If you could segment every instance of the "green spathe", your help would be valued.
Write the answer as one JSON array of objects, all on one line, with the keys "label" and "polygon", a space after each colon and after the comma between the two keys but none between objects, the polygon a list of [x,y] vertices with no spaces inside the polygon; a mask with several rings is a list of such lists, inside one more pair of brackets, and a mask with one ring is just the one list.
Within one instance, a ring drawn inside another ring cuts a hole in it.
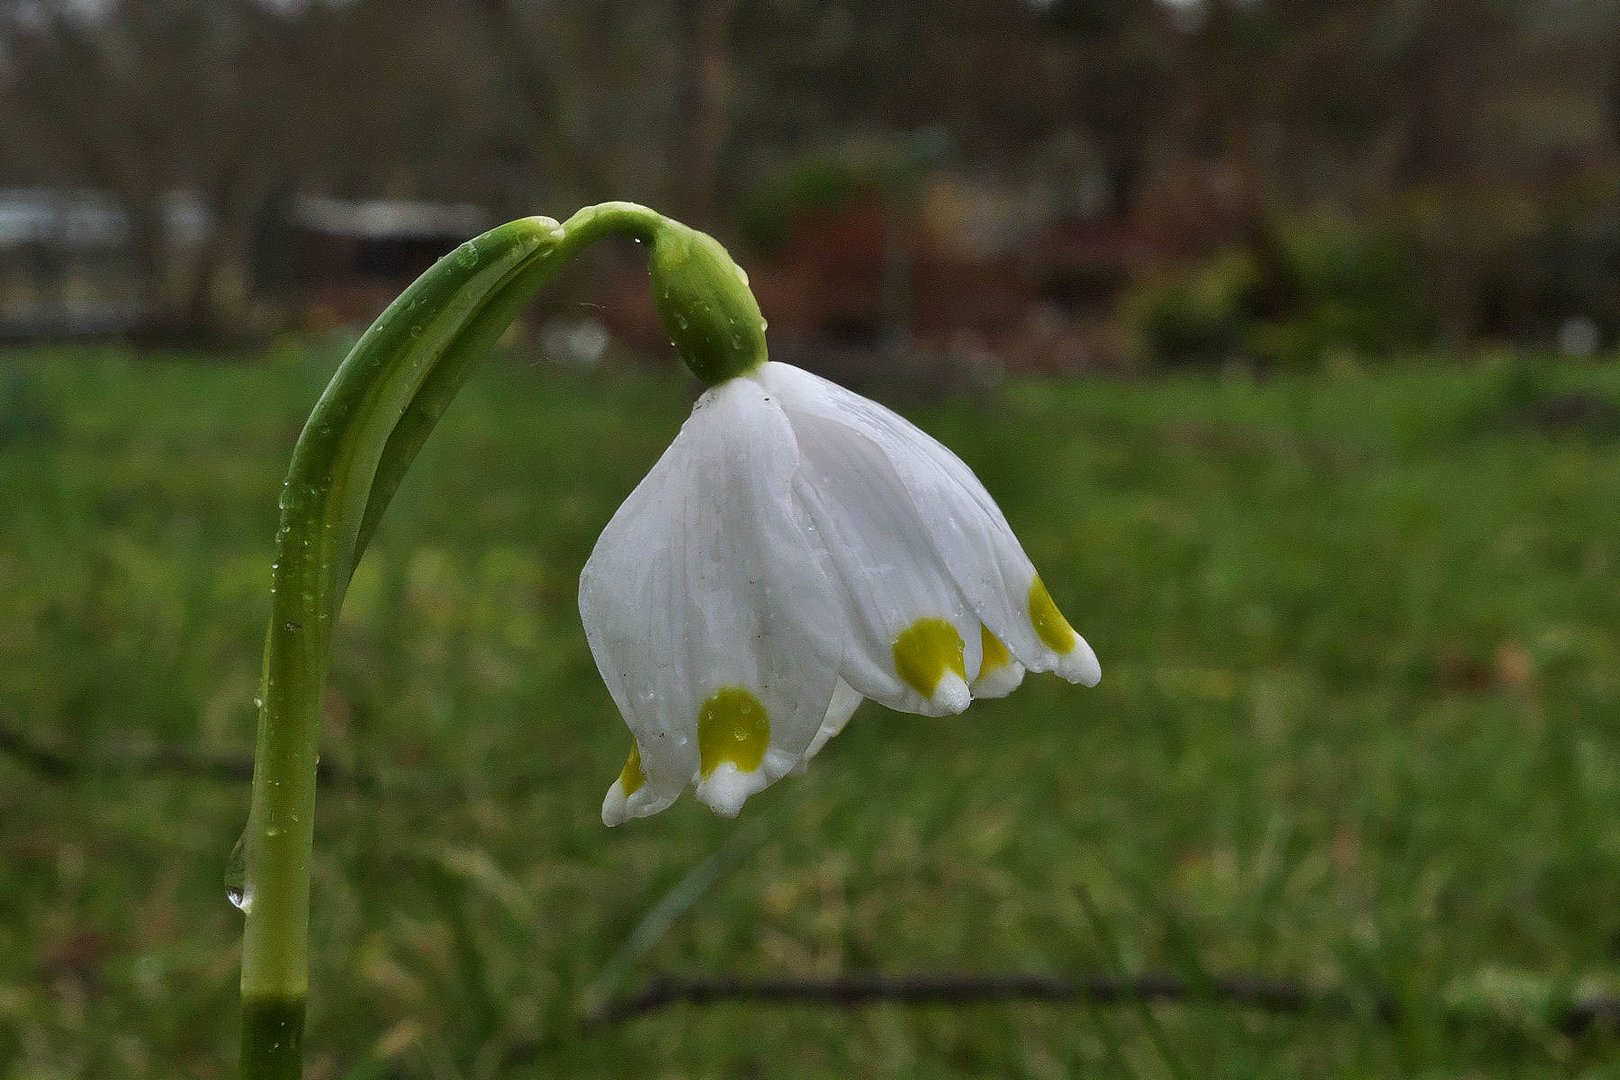
[{"label": "green spathe", "polygon": [[766,361],[765,322],[742,269],[734,262],[725,248],[710,236],[665,218],[653,231],[649,259],[649,274],[658,311],[680,357],[701,381],[710,386],[756,369]]}]

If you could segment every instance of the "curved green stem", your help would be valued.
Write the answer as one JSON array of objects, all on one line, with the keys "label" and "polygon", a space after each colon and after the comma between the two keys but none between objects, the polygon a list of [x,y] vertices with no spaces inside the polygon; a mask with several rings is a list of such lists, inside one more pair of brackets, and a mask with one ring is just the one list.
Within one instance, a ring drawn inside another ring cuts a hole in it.
[{"label": "curved green stem", "polygon": [[666,240],[690,244],[691,231],[635,203],[609,203],[582,210],[562,225],[539,216],[508,223],[460,246],[411,285],[375,322],[340,366],[301,433],[283,489],[264,664],[251,806],[244,841],[245,867],[241,905],[246,917],[241,985],[244,1013],[242,1069],[251,1080],[300,1077],[307,962],[310,878],[319,720],[330,638],[349,580],[404,472],[459,389],[526,302],[574,253],[604,235],[623,232],[656,246]]},{"label": "curved green stem", "polygon": [[391,435],[380,461],[358,535],[356,562],[413,459],[446,408],[470,376],[478,361],[516,316],[522,307],[571,256],[606,235],[623,234],[648,244],[666,219],[646,207],[626,202],[610,202],[581,209],[562,225],[555,245],[513,276],[485,307],[480,325],[467,328],[480,339],[467,341],[441,358],[429,373]]}]

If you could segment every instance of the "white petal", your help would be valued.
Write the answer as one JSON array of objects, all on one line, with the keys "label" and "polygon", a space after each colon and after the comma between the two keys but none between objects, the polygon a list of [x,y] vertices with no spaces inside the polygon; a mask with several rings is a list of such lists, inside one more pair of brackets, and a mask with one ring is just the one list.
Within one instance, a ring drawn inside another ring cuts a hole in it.
[{"label": "white petal", "polygon": [[731,762],[720,762],[708,776],[699,783],[697,790],[698,797],[718,815],[729,818],[737,816],[747,798],[761,790],[767,783],[763,770],[744,772]]},{"label": "white petal", "polygon": [[[644,816],[664,808],[691,782],[716,809],[734,811],[743,799],[793,768],[817,734],[832,698],[841,656],[839,612],[794,504],[790,485],[799,461],[791,429],[772,397],[752,380],[733,379],[706,392],[673,444],[615,515],[582,572],[579,607],[594,658],[638,745],[641,782],[628,792],[618,780],[604,802],[604,820]],[[762,706],[770,728],[768,743],[757,765],[725,772],[713,760],[705,778],[699,743],[699,715],[718,692],[746,692]]]},{"label": "white petal", "polygon": [[931,547],[976,616],[1031,671],[1054,671],[1068,680],[1094,686],[1101,673],[1092,648],[1077,633],[1061,652],[1041,638],[1030,613],[1036,571],[999,508],[970,469],[952,452],[893,411],[801,369],[775,362],[764,365],[761,381],[777,390],[803,443],[811,421],[836,426],[880,454],[904,503],[918,511],[917,520]]},{"label": "white petal", "polygon": [[612,827],[623,823],[629,819],[628,797],[622,779],[615,779],[604,798],[601,815],[605,825]]},{"label": "white petal", "polygon": [[974,698],[993,699],[1006,697],[1021,684],[1026,671],[1025,667],[1015,659],[980,673],[971,686]]},{"label": "white petal", "polygon": [[[836,580],[847,623],[842,676],[856,692],[901,711],[937,715],[961,712],[972,700],[967,682],[977,674],[980,648],[980,622],[925,533],[916,501],[911,498],[881,445],[847,422],[840,407],[823,392],[832,385],[786,365],[769,363],[762,369],[761,382],[778,393],[799,445],[800,465],[793,487],[823,550],[830,577]],[[954,663],[919,671],[902,665],[902,642],[919,629],[938,628],[941,638],[923,638],[949,651],[960,644],[960,672]]]},{"label": "white petal", "polygon": [[833,698],[820,728],[798,765],[793,770],[795,774],[804,773],[810,760],[821,750],[830,739],[840,733],[864,699],[861,695],[840,678],[837,682]]}]

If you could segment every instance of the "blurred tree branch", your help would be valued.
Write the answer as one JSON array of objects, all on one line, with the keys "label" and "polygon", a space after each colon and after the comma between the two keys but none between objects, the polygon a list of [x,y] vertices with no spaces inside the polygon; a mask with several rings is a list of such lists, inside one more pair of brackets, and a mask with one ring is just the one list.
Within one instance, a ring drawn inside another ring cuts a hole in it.
[{"label": "blurred tree branch", "polygon": [[[678,1004],[705,1006],[730,1004],[815,1006],[846,1009],[883,1004],[957,1006],[1018,1002],[1037,1002],[1061,1005],[1085,1001],[1109,1006],[1140,1003],[1201,1004],[1251,1009],[1272,1014],[1370,1018],[1386,1024],[1400,1024],[1412,1011],[1386,991],[1357,992],[1256,975],[1231,975],[1189,979],[1172,973],[1052,975],[1019,972],[1003,974],[951,973],[909,976],[862,973],[820,979],[656,976],[637,994],[606,1001],[584,1018],[586,1027],[613,1025]],[[1595,1031],[1620,1032],[1620,998],[1593,994],[1546,1003],[1538,1015],[1522,1002],[1475,1000],[1434,1005],[1447,1024],[1508,1024],[1516,1020],[1545,1024],[1567,1038]]]},{"label": "blurred tree branch", "polygon": [[683,61],[677,111],[684,128],[672,174],[680,178],[683,198],[679,199],[682,214],[700,229],[716,226],[723,154],[730,134],[734,72],[730,57],[729,34],[739,4],[738,0],[676,0],[682,35],[689,44]]},{"label": "blurred tree branch", "polygon": [[512,0],[473,0],[471,7],[484,28],[498,65],[507,73],[518,98],[535,130],[533,142],[539,149],[541,157],[547,160],[583,202],[593,202],[609,197],[614,188],[599,161],[569,123],[561,89],[552,68],[531,43],[534,36]]},{"label": "blurred tree branch", "polygon": [[[92,753],[69,750],[26,734],[10,717],[0,716],[0,757],[8,758],[43,781],[62,783],[109,773],[161,773],[223,783],[245,783],[251,779],[253,766],[251,757],[209,753],[169,744],[98,745]],[[367,795],[430,795],[462,798],[475,792],[527,791],[531,782],[522,775],[483,780],[476,784],[458,782],[428,770],[393,768],[369,770],[347,767],[325,757],[317,765],[318,782],[335,790],[345,790]]]},{"label": "blurred tree branch", "polygon": [[[253,219],[268,188],[288,166],[297,137],[287,122],[289,72],[299,66],[296,36],[278,35],[277,17],[250,0],[163,4],[114,3],[94,11],[58,0],[9,11],[0,20],[0,45],[11,59],[14,94],[52,144],[45,148],[80,186],[109,192],[122,203],[132,222],[133,252],[162,334],[209,339],[240,335],[246,301],[247,249]],[[177,235],[180,196],[191,196],[207,217],[194,244]]]},{"label": "blurred tree branch", "polygon": [[[658,0],[615,12],[611,20],[589,5],[553,5],[550,12],[534,12],[518,0],[474,0],[471,8],[529,124],[524,140],[576,198],[588,202],[612,196],[636,195],[640,187],[654,188],[692,224],[706,228],[715,224],[723,158],[731,134],[734,73],[729,40],[739,0]],[[590,124],[591,119],[623,119],[641,108],[665,119],[657,127]],[[614,70],[615,77],[604,81],[592,75],[596,68]]]},{"label": "blurred tree branch", "polygon": [[636,994],[607,1001],[584,1019],[587,1026],[613,1025],[678,1004],[705,1006],[731,1003],[816,1005],[838,1009],[880,1004],[961,1006],[1022,1001],[1062,1004],[1085,1001],[1116,1006],[1136,1002],[1216,1002],[1278,1013],[1314,1013],[1338,1016],[1370,1015],[1386,1022],[1394,1019],[1398,1008],[1390,998],[1376,995],[1366,1000],[1344,991],[1315,988],[1291,981],[1252,976],[1212,977],[1207,984],[1195,984],[1175,975],[1154,972],[1126,978],[1100,974],[1070,976],[1018,972],[992,975],[953,973],[919,975],[851,974],[828,979],[755,979],[722,976],[706,977],[655,976]]},{"label": "blurred tree branch", "polygon": [[[62,782],[108,772],[158,772],[193,776],[225,782],[245,782],[251,779],[253,764],[251,758],[201,753],[173,746],[137,746],[101,747],[94,755],[69,752],[32,739],[8,722],[0,719],[0,752],[43,779]],[[323,760],[317,767],[321,783],[373,792],[384,786],[374,777],[347,770]]]}]

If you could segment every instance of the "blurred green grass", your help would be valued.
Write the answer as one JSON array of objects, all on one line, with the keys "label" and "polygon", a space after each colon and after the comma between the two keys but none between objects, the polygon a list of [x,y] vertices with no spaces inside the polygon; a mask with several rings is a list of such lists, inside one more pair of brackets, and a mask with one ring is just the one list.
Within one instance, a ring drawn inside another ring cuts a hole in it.
[{"label": "blurred green grass", "polygon": [[[1620,987],[1620,430],[1620,370],[1518,362],[1271,381],[1011,383],[993,400],[907,410],[980,472],[1105,670],[1094,692],[1033,678],[1016,694],[950,721],[898,716],[869,703],[804,777],[782,782],[729,823],[687,800],[659,817],[608,832],[596,812],[628,741],[587,652],[574,604],[575,577],[600,528],[681,424],[691,389],[676,375],[581,375],[506,359],[478,375],[420,457],[356,578],[335,648],[322,760],[381,779],[381,792],[326,788],[317,831],[310,1069],[312,1078],[564,1076],[1603,1076],[1620,1043],[1599,1032],[1571,1040],[1529,1015],[1498,1026],[1448,1026],[1438,1005],[1478,986]],[[82,349],[0,358],[0,722],[75,756],[162,742],[229,756],[249,750],[279,482],[298,429],[338,356],[288,347],[249,365]],[[239,922],[224,896],[222,868],[246,812],[246,785],[169,772],[105,771],[54,781],[0,755],[0,1077],[231,1076]],[[1170,1066],[1138,1013],[1049,1006],[673,1009],[582,1034],[580,999],[658,898],[741,829],[752,829],[729,869],[631,970],[821,976],[841,971],[1246,970],[1398,995],[1413,1011],[1394,1028],[1367,1018],[1267,1017],[1210,1004],[1155,1009]],[[1086,910],[1088,897],[1120,946],[1115,958]]]}]

